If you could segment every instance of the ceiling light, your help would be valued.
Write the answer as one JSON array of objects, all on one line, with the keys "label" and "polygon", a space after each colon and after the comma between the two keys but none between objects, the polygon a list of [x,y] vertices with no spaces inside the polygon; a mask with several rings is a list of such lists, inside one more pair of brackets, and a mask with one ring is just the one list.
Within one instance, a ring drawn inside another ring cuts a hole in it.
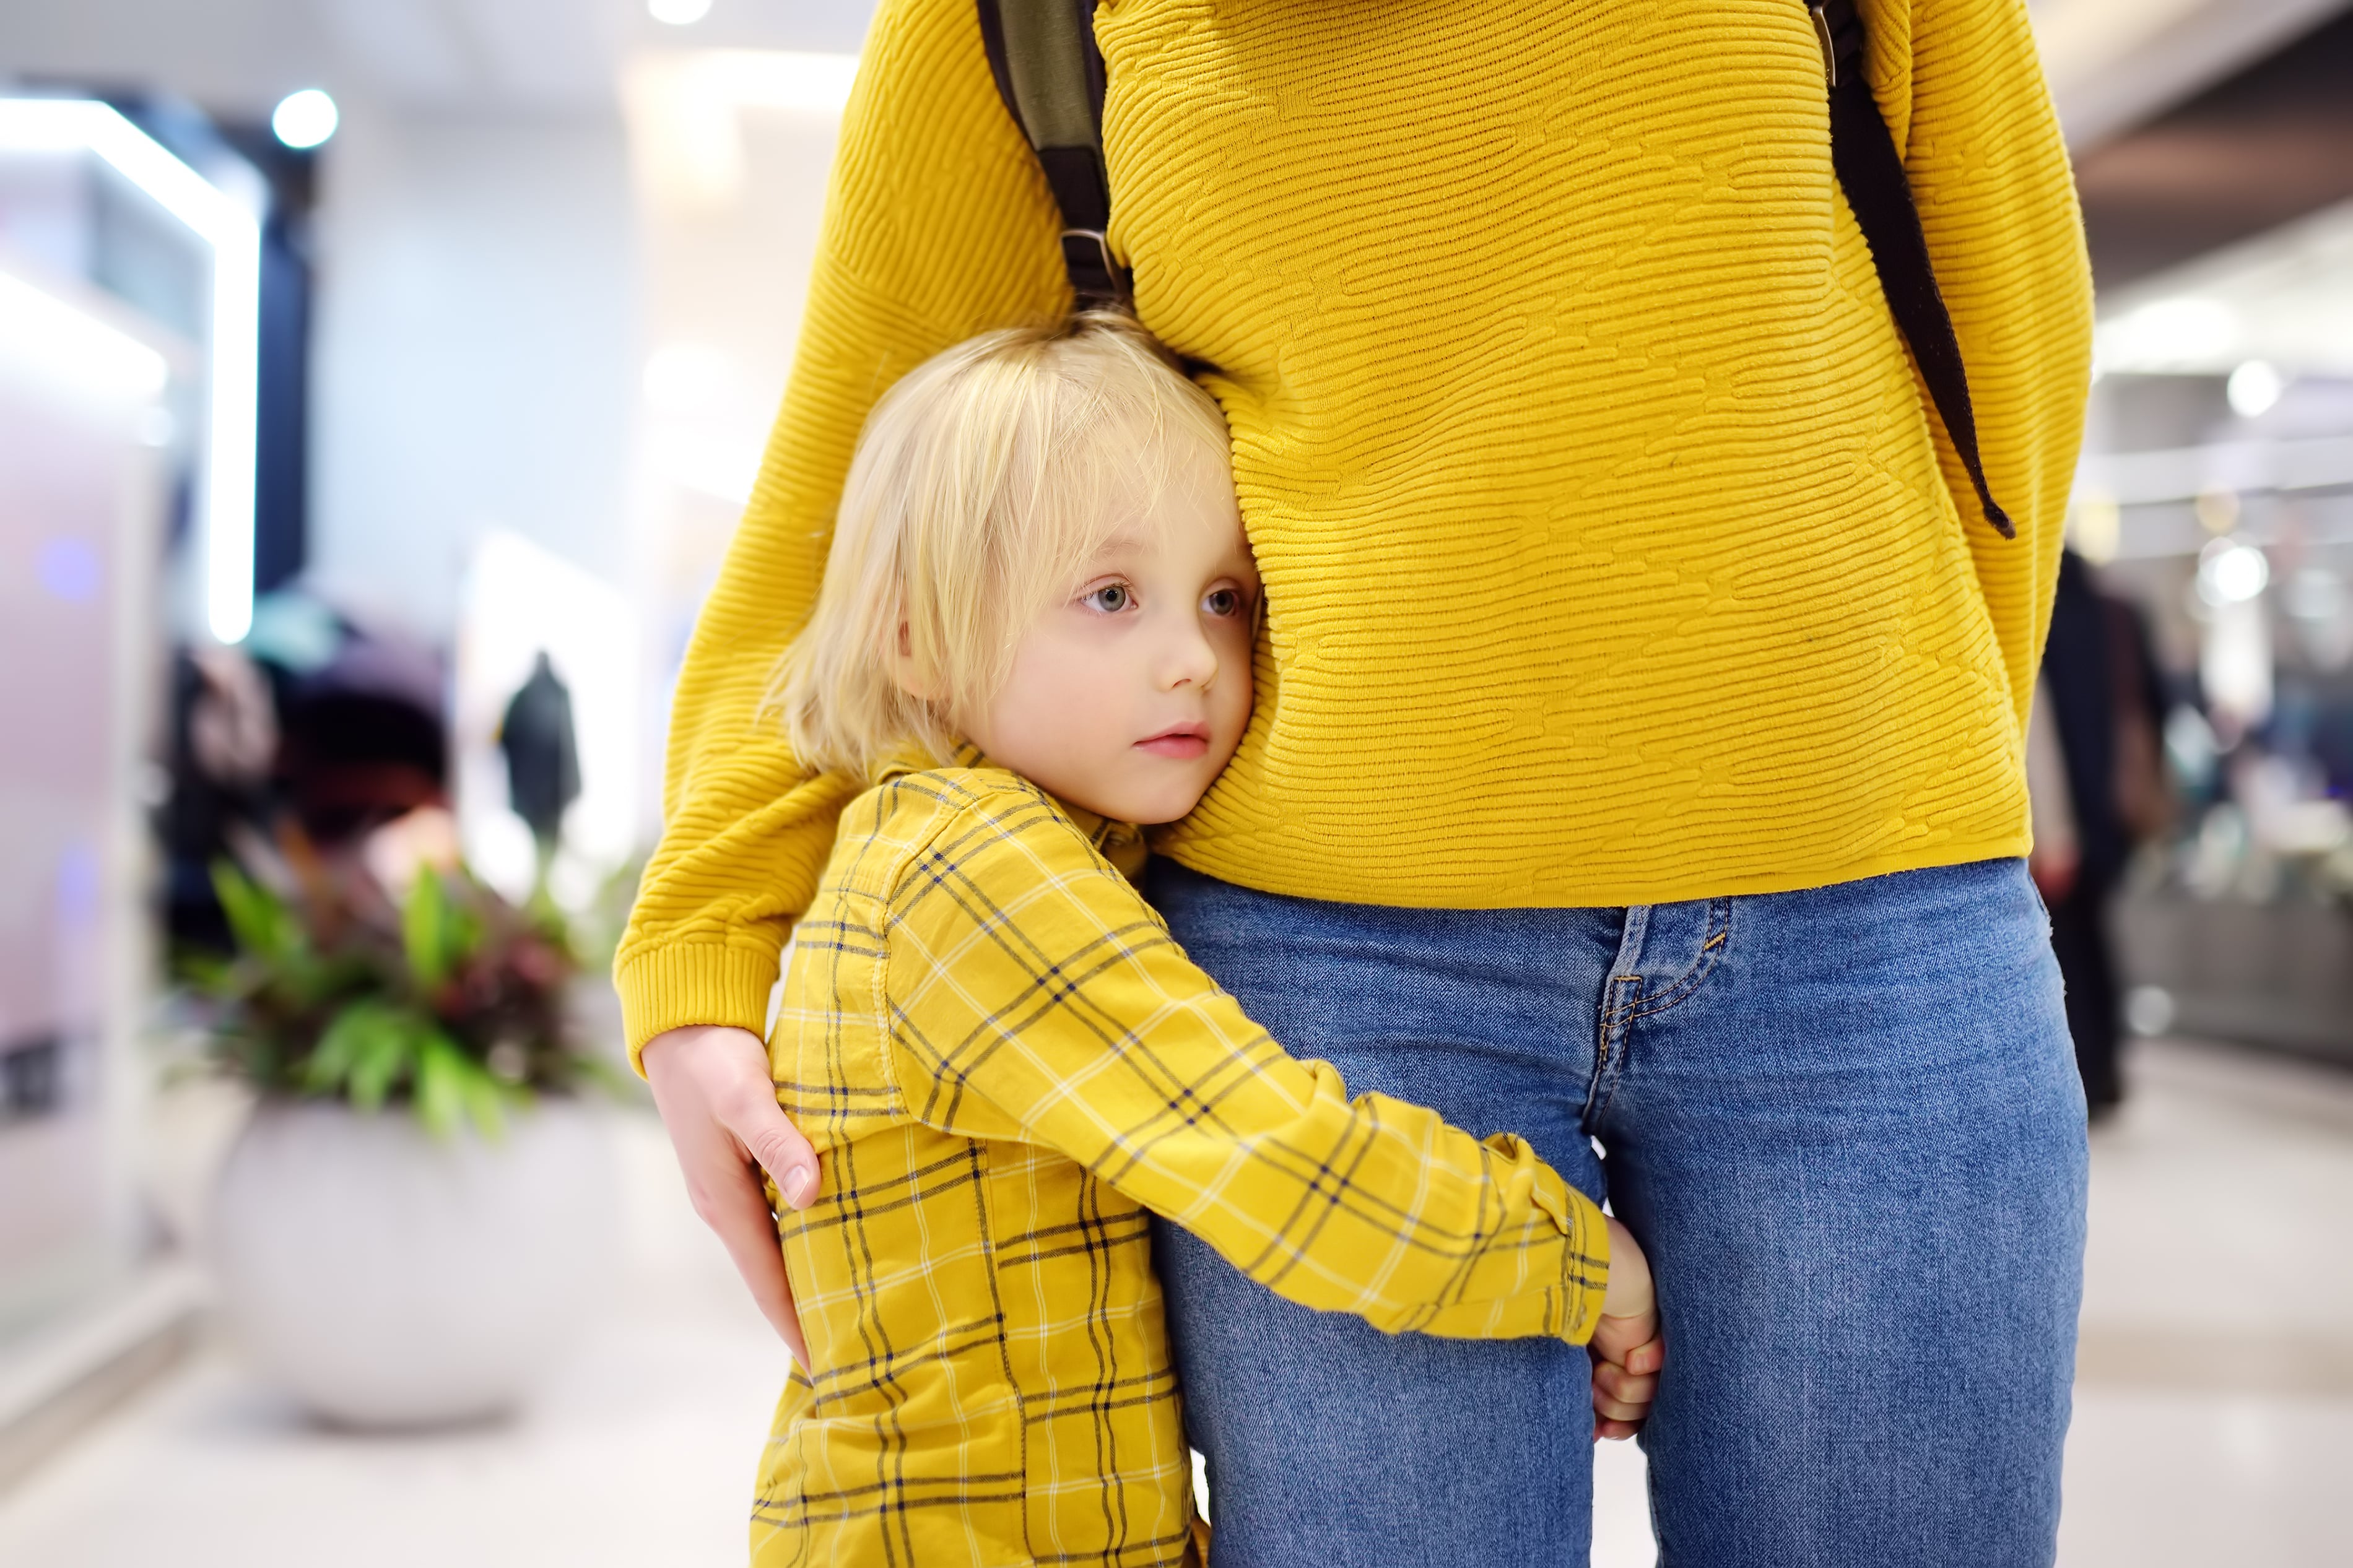
[{"label": "ceiling light", "polygon": [[2252,360],[2239,365],[2231,374],[2226,384],[2226,395],[2231,407],[2240,416],[2252,419],[2260,416],[2277,403],[2284,391],[2284,382],[2278,372],[2268,362]]},{"label": "ceiling light", "polygon": [[181,161],[108,104],[86,99],[0,98],[0,153],[90,153],[100,158],[209,245],[213,255],[211,317],[206,347],[209,390],[200,497],[204,529],[206,619],[214,636],[226,644],[243,639],[252,618],[260,251],[260,227],[256,214]]},{"label": "ceiling light", "polygon": [[2201,552],[2196,584],[2201,596],[2214,606],[2249,602],[2262,594],[2269,581],[2268,557],[2259,548],[2230,540],[2214,540]]},{"label": "ceiling light", "polygon": [[709,14],[713,0],[649,0],[649,11],[655,19],[674,26],[686,26],[698,22]]},{"label": "ceiling light", "polygon": [[320,89],[306,89],[292,93],[280,101],[272,114],[271,127],[278,139],[288,147],[298,150],[314,149],[327,142],[334,133],[339,124],[339,110],[331,96]]}]

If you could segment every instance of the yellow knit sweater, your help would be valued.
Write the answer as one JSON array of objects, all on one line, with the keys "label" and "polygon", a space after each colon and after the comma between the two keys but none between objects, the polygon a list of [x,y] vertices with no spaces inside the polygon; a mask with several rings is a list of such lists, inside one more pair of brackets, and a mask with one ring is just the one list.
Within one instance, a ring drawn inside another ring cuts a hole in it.
[{"label": "yellow knit sweater", "polygon": [[[2090,291],[2069,171],[2020,0],[1863,0],[1871,79],[1905,158],[1969,372],[1992,489],[2019,525],[2011,542],[1987,527],[1913,374],[1830,162],[1821,59],[1801,0],[1465,5],[1456,0],[1109,0],[1100,9],[1115,250],[1133,266],[1138,312],[1176,350],[1204,362],[1231,426],[1237,482],[1269,597],[1256,716],[1233,765],[1158,848],[1202,872],[1280,893],[1406,906],[1612,905],[1781,889],[2025,851],[2022,722],[2042,635],[2088,374]],[[971,0],[882,0],[847,113],[797,358],[754,496],[699,624],[676,696],[665,831],[617,964],[633,1043],[687,1022],[760,1026],[782,939],[814,889],[853,782],[797,767],[759,697],[818,585],[839,488],[867,409],[898,374],[956,340],[1065,305],[1052,203],[990,79]]]}]

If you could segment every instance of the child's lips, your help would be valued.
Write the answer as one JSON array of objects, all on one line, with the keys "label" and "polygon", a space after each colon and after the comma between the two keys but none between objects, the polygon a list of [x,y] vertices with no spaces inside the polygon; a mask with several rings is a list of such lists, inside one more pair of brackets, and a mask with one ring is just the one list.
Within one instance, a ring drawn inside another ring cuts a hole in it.
[{"label": "child's lips", "polygon": [[1192,760],[1205,754],[1210,742],[1208,727],[1202,724],[1179,724],[1137,742],[1136,748],[1172,760]]}]

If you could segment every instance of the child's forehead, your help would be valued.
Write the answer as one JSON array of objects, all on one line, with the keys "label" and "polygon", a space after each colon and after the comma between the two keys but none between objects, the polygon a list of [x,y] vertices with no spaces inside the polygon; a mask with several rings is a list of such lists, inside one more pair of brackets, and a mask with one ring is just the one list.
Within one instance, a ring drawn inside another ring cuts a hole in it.
[{"label": "child's forehead", "polygon": [[1251,559],[1248,542],[1230,495],[1184,498],[1164,493],[1156,505],[1135,507],[1101,541],[1089,558],[1093,565],[1126,565],[1179,560],[1225,567],[1232,559],[1248,567]]},{"label": "child's forehead", "polygon": [[1090,566],[1141,564],[1154,559],[1240,553],[1244,566],[1249,558],[1226,450],[1182,432],[1165,429],[1138,436],[1124,449],[1108,442],[1087,452],[1086,466],[1092,470],[1092,497],[1080,504],[1094,506],[1099,528],[1083,558]]}]

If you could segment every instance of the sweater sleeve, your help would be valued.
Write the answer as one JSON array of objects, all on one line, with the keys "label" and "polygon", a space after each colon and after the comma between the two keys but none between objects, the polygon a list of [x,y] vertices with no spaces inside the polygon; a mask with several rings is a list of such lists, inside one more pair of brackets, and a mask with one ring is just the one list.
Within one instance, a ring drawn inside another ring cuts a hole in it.
[{"label": "sweater sleeve", "polygon": [[2023,737],[2051,605],[2089,387],[2093,312],[2090,272],[2070,164],[2022,0],[1860,0],[1869,40],[1868,74],[1907,168],[1941,291],[1951,313],[1967,370],[1989,485],[2017,527],[2017,539],[2005,541],[1984,521],[1957,453],[1930,406],[1945,483],[1956,500],[2008,676],[2020,735]]},{"label": "sweater sleeve", "polygon": [[1187,957],[1137,893],[1040,797],[1006,796],[999,810],[969,813],[918,856],[891,900],[886,957],[891,1059],[904,1108],[924,1124],[964,1137],[1050,1147],[1133,1200],[1201,1237],[1239,1269],[1293,1302],[1360,1316],[1377,1328],[1467,1338],[1550,1336],[1582,1344],[1595,1329],[1605,1291],[1609,1240],[1599,1211],[1513,1134],[1477,1139],[1429,1109],[1372,1093],[1352,1099],[1332,1066],[1292,1058]]},{"label": "sweater sleeve", "polygon": [[665,782],[665,833],[648,868],[615,965],[632,1057],[655,1034],[694,1023],[760,1028],[785,935],[810,897],[829,852],[839,813],[862,782],[813,773],[796,761],[762,699],[781,653],[804,619],[820,583],[841,484],[866,415],[881,392],[923,359],[982,331],[1050,315],[1067,306],[1053,207],[1031,153],[997,95],[970,0],[884,0],[874,20],[844,118],[793,369],[751,500],[696,626],[676,690]]}]

